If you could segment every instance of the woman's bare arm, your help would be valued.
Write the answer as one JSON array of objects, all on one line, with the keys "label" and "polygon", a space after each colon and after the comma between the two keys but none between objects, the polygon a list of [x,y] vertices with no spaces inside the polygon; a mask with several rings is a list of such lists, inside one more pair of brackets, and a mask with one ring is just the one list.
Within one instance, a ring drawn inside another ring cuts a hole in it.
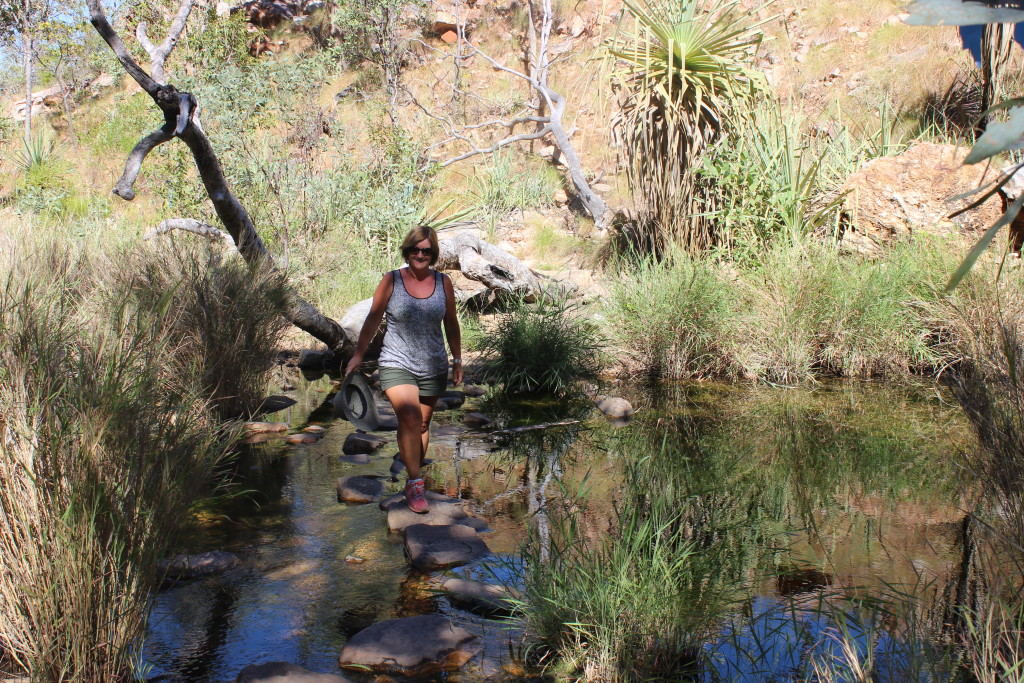
[{"label": "woman's bare arm", "polygon": [[388,272],[382,279],[378,285],[373,296],[370,310],[362,326],[354,355],[346,367],[345,376],[356,370],[361,364],[366,350],[380,326],[386,310],[394,285],[393,273]]}]

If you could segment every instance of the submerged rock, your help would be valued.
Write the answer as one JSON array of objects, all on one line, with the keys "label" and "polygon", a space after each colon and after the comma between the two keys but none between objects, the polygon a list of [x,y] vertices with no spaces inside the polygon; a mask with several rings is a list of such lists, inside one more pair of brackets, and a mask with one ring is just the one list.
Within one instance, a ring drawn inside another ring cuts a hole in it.
[{"label": "submerged rock", "polygon": [[297,404],[296,399],[286,396],[276,395],[272,395],[265,398],[262,402],[258,410],[259,413],[274,413]]},{"label": "submerged rock", "polygon": [[252,664],[244,668],[235,679],[235,683],[350,683],[351,679],[341,675],[312,672],[293,664],[286,662],[277,661],[260,664]]},{"label": "submerged rock", "polygon": [[379,622],[355,634],[344,647],[339,656],[339,667],[382,673],[396,673],[408,676],[425,676],[458,669],[480,652],[482,647],[477,636],[455,625],[448,618],[438,615],[422,615]]},{"label": "submerged rock", "polygon": [[490,425],[494,422],[492,419],[481,413],[477,412],[467,412],[463,417],[464,424],[471,427],[485,427]]},{"label": "submerged rock", "polygon": [[215,550],[193,555],[179,554],[170,559],[161,562],[159,568],[164,575],[166,580],[177,580],[192,579],[221,574],[231,570],[241,565],[241,559],[235,554],[224,551]]},{"label": "submerged rock", "polygon": [[299,432],[301,433],[292,434],[285,437],[285,442],[293,444],[311,444],[317,442],[323,438],[323,433],[313,432]]},{"label": "submerged rock", "polygon": [[385,490],[384,483],[376,479],[360,476],[342,476],[337,481],[337,493],[339,502],[370,503],[378,500]]},{"label": "submerged rock", "polygon": [[249,435],[283,432],[287,432],[289,428],[288,424],[284,422],[267,422],[254,421],[246,422],[243,426],[244,434]]},{"label": "submerged rock", "polygon": [[405,549],[412,565],[417,569],[426,570],[444,569],[465,564],[490,554],[488,546],[479,536],[476,530],[462,524],[453,524],[441,526],[423,523],[410,525],[405,530]]},{"label": "submerged rock", "polygon": [[465,579],[457,578],[448,578],[441,581],[440,586],[452,604],[468,611],[485,616],[508,615],[515,611],[514,596],[503,586]]},{"label": "submerged rock", "polygon": [[373,453],[379,449],[388,442],[388,439],[377,435],[360,432],[355,432],[347,436],[341,450],[346,454],[367,453]]},{"label": "submerged rock", "polygon": [[625,419],[631,417],[635,412],[630,402],[625,399],[618,397],[603,397],[594,402],[596,407],[604,413],[608,417],[614,419]]}]

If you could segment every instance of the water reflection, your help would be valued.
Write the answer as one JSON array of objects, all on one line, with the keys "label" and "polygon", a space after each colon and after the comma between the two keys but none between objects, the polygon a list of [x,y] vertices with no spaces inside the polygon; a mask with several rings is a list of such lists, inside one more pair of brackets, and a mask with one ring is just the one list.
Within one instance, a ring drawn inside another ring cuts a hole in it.
[{"label": "water reflection", "polygon": [[[849,597],[880,596],[889,585],[913,586],[923,579],[949,582],[960,559],[955,473],[946,465],[968,437],[958,410],[939,401],[934,390],[847,383],[797,391],[711,385],[669,385],[623,392],[639,410],[631,425],[615,430],[585,402],[469,400],[464,409],[487,412],[503,428],[576,418],[582,423],[493,437],[463,428],[460,411],[437,414],[428,482],[431,489],[467,500],[490,521],[489,547],[507,561],[457,570],[477,578],[521,583],[523,570],[517,554],[528,535],[538,544],[541,562],[550,562],[565,520],[571,519],[580,538],[593,549],[621,530],[622,510],[633,510],[641,519],[657,507],[674,512],[670,522],[693,551],[672,595],[685,601],[709,664],[702,676],[715,680],[808,672],[820,659],[807,658],[808,643],[825,642],[844,618],[851,642],[883,652],[899,650],[888,625],[846,618]],[[309,446],[263,443],[238,460],[235,474],[243,494],[209,507],[184,550],[228,549],[243,555],[248,571],[238,576],[183,584],[157,594],[144,654],[154,674],[187,681],[230,680],[248,663],[285,659],[315,671],[334,672],[337,653],[350,636],[380,619],[434,612],[449,614],[478,629],[487,641],[485,661],[475,662],[464,680],[511,680],[509,633],[491,622],[453,608],[433,590],[429,576],[407,570],[400,537],[390,535],[375,505],[340,506],[333,485],[341,474],[387,474],[394,442],[362,465],[341,461],[341,445],[352,427],[334,416],[327,379],[299,387],[299,403],[285,416],[296,430],[313,421],[328,428],[324,440]],[[753,640],[768,648],[762,662],[749,656]],[[815,654],[824,662],[835,652],[829,644]],[[795,617],[792,599],[809,601]],[[811,609],[828,595],[829,611]],[[361,565],[344,562],[350,554],[365,559]]]}]

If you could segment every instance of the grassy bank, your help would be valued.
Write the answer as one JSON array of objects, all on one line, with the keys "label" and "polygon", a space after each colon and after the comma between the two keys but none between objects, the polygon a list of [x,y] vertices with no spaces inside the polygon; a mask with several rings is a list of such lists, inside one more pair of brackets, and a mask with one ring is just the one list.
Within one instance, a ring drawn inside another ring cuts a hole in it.
[{"label": "grassy bank", "polygon": [[[709,256],[694,256],[677,250],[663,260],[639,259],[631,270],[624,268],[612,282],[604,310],[617,336],[615,341],[651,376],[673,379],[720,377],[753,379],[789,384],[824,376],[869,377],[938,371],[954,357],[935,315],[948,274],[954,270],[964,246],[957,241],[923,241],[895,246],[883,260],[868,260],[840,255],[833,247],[808,239],[793,247],[779,245],[764,255],[760,263],[750,266],[734,265]],[[982,290],[957,292],[955,300],[967,302]]]},{"label": "grassy bank", "polygon": [[6,673],[42,681],[133,680],[152,590],[160,581],[156,565],[169,552],[194,500],[210,491],[236,430],[222,419],[250,411],[263,396],[280,329],[279,279],[229,264],[211,265],[205,255],[187,250],[173,256],[137,249],[109,252],[25,230],[0,234],[0,423],[0,554],[5,570],[0,577],[0,668]]}]

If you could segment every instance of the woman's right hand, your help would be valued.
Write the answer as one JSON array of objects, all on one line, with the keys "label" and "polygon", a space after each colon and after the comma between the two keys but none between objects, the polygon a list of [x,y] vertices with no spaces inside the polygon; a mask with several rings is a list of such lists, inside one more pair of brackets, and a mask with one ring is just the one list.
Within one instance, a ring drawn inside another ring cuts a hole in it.
[{"label": "woman's right hand", "polygon": [[347,365],[344,375],[347,376],[353,372],[357,371],[361,365],[363,361],[362,354],[355,353]]}]

